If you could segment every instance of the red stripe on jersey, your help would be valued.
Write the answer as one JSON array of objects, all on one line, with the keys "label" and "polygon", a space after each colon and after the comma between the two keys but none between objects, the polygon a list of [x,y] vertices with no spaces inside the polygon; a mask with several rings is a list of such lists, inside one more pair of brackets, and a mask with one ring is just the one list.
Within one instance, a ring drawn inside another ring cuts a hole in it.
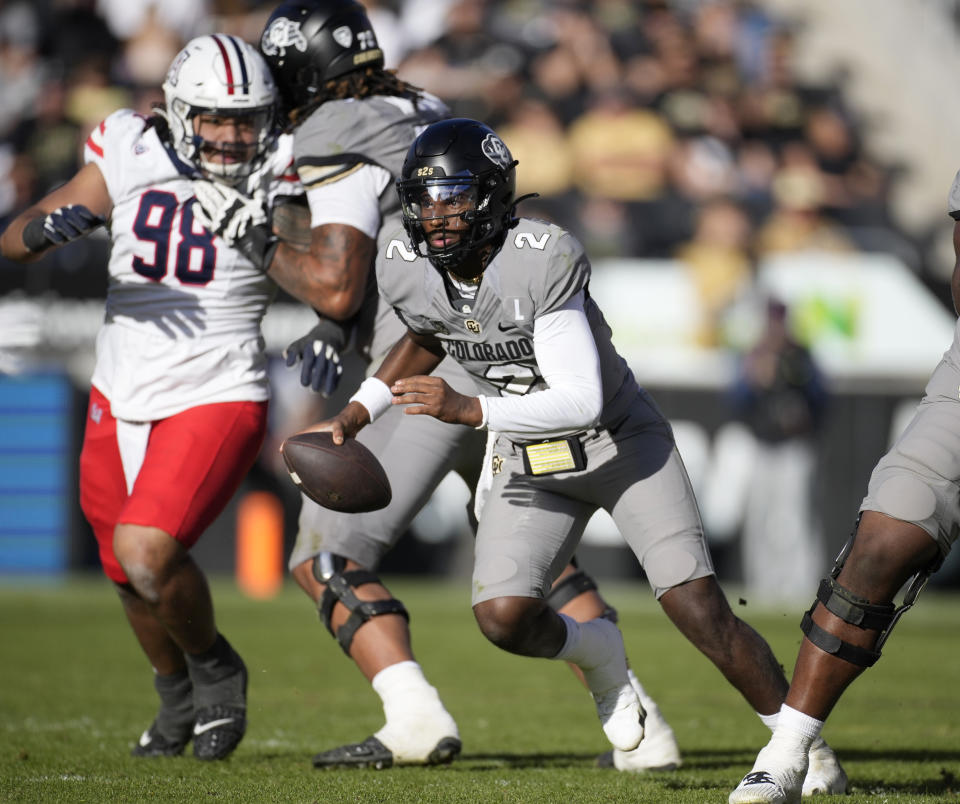
[{"label": "red stripe on jersey", "polygon": [[214,36],[213,37],[221,53],[226,69],[226,81],[229,95],[234,95],[234,83],[231,65],[228,52],[218,37]]},{"label": "red stripe on jersey", "polygon": [[[86,140],[86,146],[91,150],[98,156],[102,158],[104,154],[102,147],[97,144],[93,139],[92,135]],[[102,123],[101,126],[102,129]]]}]

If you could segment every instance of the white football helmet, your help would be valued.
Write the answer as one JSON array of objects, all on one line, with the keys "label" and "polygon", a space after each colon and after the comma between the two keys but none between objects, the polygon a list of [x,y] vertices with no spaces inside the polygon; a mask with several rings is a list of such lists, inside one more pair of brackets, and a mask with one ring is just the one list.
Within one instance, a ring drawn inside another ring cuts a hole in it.
[{"label": "white football helmet", "polygon": [[[199,36],[190,41],[173,60],[162,87],[166,103],[166,114],[174,147],[179,155],[213,179],[235,184],[255,171],[277,136],[276,111],[277,92],[270,70],[260,53],[250,44],[234,36],[223,34]],[[199,136],[194,125],[197,114],[215,114],[220,117],[241,118],[256,132],[254,143],[237,140],[222,142],[206,140]]]}]

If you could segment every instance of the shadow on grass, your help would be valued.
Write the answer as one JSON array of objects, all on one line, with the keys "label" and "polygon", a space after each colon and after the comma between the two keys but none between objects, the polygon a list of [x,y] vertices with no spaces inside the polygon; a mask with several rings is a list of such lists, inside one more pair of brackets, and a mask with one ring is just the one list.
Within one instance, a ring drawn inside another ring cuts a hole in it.
[{"label": "shadow on grass", "polygon": [[510,753],[483,754],[477,753],[465,753],[447,767],[451,769],[460,769],[472,772],[476,771],[499,770],[506,768],[524,769],[531,768],[568,767],[572,765],[595,764],[597,753],[532,753],[528,754]]}]

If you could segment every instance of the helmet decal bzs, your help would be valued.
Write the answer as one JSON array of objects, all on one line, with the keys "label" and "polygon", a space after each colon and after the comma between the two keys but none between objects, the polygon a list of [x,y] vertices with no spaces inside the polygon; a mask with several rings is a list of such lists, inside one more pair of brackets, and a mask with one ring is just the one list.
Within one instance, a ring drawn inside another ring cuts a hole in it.
[{"label": "helmet decal bzs", "polygon": [[[193,38],[174,58],[162,87],[166,104],[166,116],[173,146],[179,156],[211,178],[234,184],[253,173],[262,162],[276,138],[276,88],[268,66],[256,48],[236,37],[222,33]],[[198,120],[206,131],[217,131],[213,139],[205,139],[198,129]]]},{"label": "helmet decal bzs", "polygon": [[471,119],[456,118],[437,122],[424,129],[409,149],[396,185],[401,203],[402,221],[413,248],[422,257],[427,257],[436,268],[455,271],[470,253],[487,244],[496,244],[513,224],[515,204],[515,162],[503,141],[486,125]]},{"label": "helmet decal bzs", "polygon": [[286,55],[286,48],[292,48],[305,53],[308,45],[306,37],[302,33],[300,23],[285,17],[275,18],[266,28],[261,37],[260,48],[263,54],[270,57],[278,56],[282,57]]}]

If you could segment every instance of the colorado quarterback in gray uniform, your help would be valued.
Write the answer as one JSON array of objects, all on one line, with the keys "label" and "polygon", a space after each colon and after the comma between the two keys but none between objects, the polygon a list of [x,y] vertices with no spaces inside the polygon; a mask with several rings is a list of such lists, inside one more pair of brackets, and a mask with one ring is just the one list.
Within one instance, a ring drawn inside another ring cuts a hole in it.
[{"label": "colorado quarterback in gray uniform", "polygon": [[[288,365],[301,360],[301,382],[328,393],[336,386],[340,373],[339,352],[348,345],[344,329],[351,329],[350,343],[374,367],[405,329],[389,307],[379,300],[372,268],[378,253],[386,253],[389,233],[399,226],[399,201],[393,186],[410,143],[425,126],[449,114],[443,103],[383,69],[383,56],[363,7],[352,0],[292,0],[275,7],[263,31],[260,48],[272,70],[293,128],[296,167],[310,205],[309,247],[299,251],[281,241],[269,263],[269,274],[290,293],[309,300],[321,318],[314,330],[287,348]],[[405,417],[399,409],[364,431],[363,441],[383,463],[394,491],[391,504],[381,511],[356,515],[336,514],[303,498],[297,541],[290,559],[291,573],[319,608],[323,623],[372,684],[383,703],[386,725],[363,742],[328,749],[314,756],[315,767],[384,767],[394,764],[434,764],[451,760],[461,750],[457,726],[413,657],[406,611],[375,574],[377,567],[448,472],[458,471],[472,490],[480,469],[485,433],[465,425],[449,426],[428,417]],[[680,765],[680,756],[672,730],[632,676],[646,708],[651,739],[637,749],[612,757],[617,768],[639,771]],[[578,618],[590,618],[609,609],[586,574],[570,565],[551,592],[550,604]],[[436,371],[462,393],[477,393],[472,381],[455,361],[447,359]]]},{"label": "colorado quarterback in gray uniform", "polygon": [[[516,654],[566,660],[580,667],[592,693],[603,729],[616,748],[624,752],[644,736],[637,698],[629,683],[620,633],[601,617],[578,623],[545,603],[550,585],[573,554],[588,519],[601,506],[610,513],[643,566],[660,604],[678,627],[720,670],[768,723],[782,702],[788,684],[766,641],[733,614],[715,578],[693,493],[667,422],[612,345],[610,329],[589,292],[590,264],[579,243],[559,226],[515,217],[515,163],[498,135],[476,120],[454,119],[431,124],[411,146],[397,183],[405,229],[390,240],[377,265],[380,291],[407,326],[407,332],[340,414],[310,429],[329,430],[338,444],[396,405],[408,415],[488,429],[498,434],[485,469],[492,477],[477,532],[473,581],[473,611],[483,634],[498,646]],[[429,372],[450,356],[468,371],[481,393],[468,397]],[[813,749],[832,757],[831,749],[821,742]]]}]

